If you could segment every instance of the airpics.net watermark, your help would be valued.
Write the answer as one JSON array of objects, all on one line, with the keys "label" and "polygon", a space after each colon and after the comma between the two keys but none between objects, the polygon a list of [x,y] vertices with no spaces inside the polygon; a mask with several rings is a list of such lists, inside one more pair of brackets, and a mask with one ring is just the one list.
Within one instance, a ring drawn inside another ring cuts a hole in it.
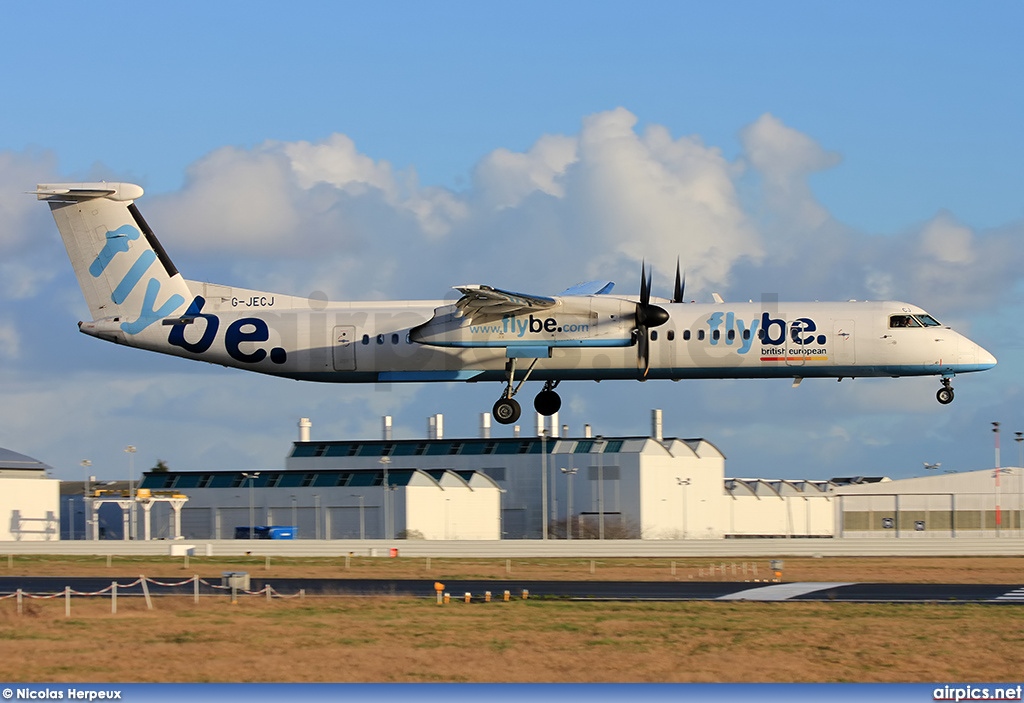
[{"label": "airpics.net watermark", "polygon": [[83,701],[112,700],[122,700],[122,694],[121,690],[89,690],[70,687],[71,688],[4,688],[2,694],[3,700],[60,700]]},{"label": "airpics.net watermark", "polygon": [[998,701],[1002,700],[1009,701],[1021,701],[1024,690],[1024,686],[1019,684],[1015,686],[990,687],[963,685],[947,685],[933,689],[933,700],[940,701]]}]

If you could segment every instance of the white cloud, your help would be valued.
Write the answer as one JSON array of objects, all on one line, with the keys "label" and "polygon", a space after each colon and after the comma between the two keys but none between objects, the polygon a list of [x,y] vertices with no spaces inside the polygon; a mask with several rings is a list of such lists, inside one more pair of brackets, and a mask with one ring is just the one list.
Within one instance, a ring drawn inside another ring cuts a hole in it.
[{"label": "white cloud", "polygon": [[12,254],[34,244],[32,233],[37,231],[48,216],[46,207],[37,202],[36,197],[26,193],[35,189],[37,183],[52,180],[55,172],[55,158],[51,152],[22,152],[0,151],[0,237],[0,253]]},{"label": "white cloud", "polygon": [[354,142],[344,134],[333,134],[324,141],[316,144],[304,141],[292,143],[268,144],[265,148],[279,148],[288,158],[299,187],[307,190],[320,183],[325,183],[354,194],[361,194],[367,188],[375,188],[385,193],[393,200],[398,200],[398,189],[390,165],[386,162],[376,162],[371,158],[357,152]]},{"label": "white cloud", "polygon": [[[50,261],[42,262],[39,257],[26,257],[22,259],[16,259],[0,262],[0,293],[5,299],[22,300],[32,298],[40,293],[45,284],[49,283],[59,274],[58,270],[59,266],[54,262]],[[66,259],[61,262],[62,265],[67,263]]]},{"label": "white cloud", "polygon": [[[160,223],[171,223],[177,241],[198,250],[266,255],[287,250],[301,220],[297,199],[299,191],[289,170],[287,158],[281,153],[265,149],[245,150],[233,147],[222,147],[191,166],[183,191],[161,198],[142,201],[139,206],[144,212],[152,210]],[[151,223],[159,231],[159,225]]]},{"label": "white cloud", "polygon": [[15,359],[19,357],[20,347],[20,337],[14,325],[6,322],[0,321],[0,358]]},{"label": "white cloud", "polygon": [[560,135],[543,135],[526,153],[518,153],[502,148],[497,149],[484,157],[477,166],[474,173],[474,184],[479,196],[487,207],[498,209],[513,207],[534,192],[539,192],[558,198],[564,197],[565,191],[561,178],[578,157],[576,139]]},{"label": "white cloud", "polygon": [[972,231],[965,226],[956,222],[947,213],[943,213],[926,224],[919,235],[920,253],[938,262],[959,265],[970,265],[975,261],[974,238]]}]

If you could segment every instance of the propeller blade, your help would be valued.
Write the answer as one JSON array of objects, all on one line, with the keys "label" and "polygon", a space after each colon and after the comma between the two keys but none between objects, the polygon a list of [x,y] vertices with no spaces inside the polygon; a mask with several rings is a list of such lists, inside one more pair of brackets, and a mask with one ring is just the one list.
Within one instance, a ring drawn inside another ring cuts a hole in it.
[{"label": "propeller blade", "polygon": [[638,328],[637,333],[637,344],[638,348],[637,361],[637,369],[643,372],[643,377],[646,377],[650,367],[649,348],[649,340],[646,328]]},{"label": "propeller blade", "polygon": [[640,297],[640,304],[644,306],[648,305],[650,301],[650,279],[645,271],[645,262],[642,262]]},{"label": "propeller blade", "polygon": [[674,303],[680,303],[684,302],[685,278],[681,273],[680,261],[677,257],[677,264],[675,282],[672,301]]}]

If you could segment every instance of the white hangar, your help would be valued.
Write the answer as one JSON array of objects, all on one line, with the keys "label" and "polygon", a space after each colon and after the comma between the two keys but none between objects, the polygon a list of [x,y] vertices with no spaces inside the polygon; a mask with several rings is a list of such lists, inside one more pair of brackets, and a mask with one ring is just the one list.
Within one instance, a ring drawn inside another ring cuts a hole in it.
[{"label": "white hangar", "polygon": [[833,535],[832,495],[827,482],[725,478],[725,456],[707,439],[662,438],[659,411],[655,411],[651,437],[549,436],[446,439],[433,423],[427,439],[391,440],[386,430],[383,439],[310,441],[308,419],[301,422],[300,440],[294,443],[283,470],[146,473],[140,487],[156,495],[162,492],[186,493],[190,501],[182,508],[181,533],[187,539],[231,538],[237,528],[251,525],[296,526],[298,538],[347,539],[359,538],[498,539],[588,538],[593,539],[710,539],[771,536],[828,537]]},{"label": "white hangar", "polygon": [[32,458],[0,447],[0,541],[57,541],[60,537],[59,508],[59,481],[46,477],[50,467]]},{"label": "white hangar", "polygon": [[1020,467],[1006,467],[998,469],[934,474],[915,478],[858,483],[836,487],[836,535],[842,537],[889,538],[978,537],[1022,536],[1022,518],[1024,514],[1024,470]]}]

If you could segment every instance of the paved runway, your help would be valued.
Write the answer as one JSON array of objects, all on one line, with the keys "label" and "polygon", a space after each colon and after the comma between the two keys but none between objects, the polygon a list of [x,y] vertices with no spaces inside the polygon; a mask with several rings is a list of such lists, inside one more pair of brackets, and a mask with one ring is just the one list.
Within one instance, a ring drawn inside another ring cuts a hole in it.
[{"label": "paved runway", "polygon": [[[1024,605],[1024,585],[988,584],[835,583],[823,582],[765,583],[738,582],[552,581],[508,580],[447,580],[443,587],[454,598],[462,598],[467,592],[479,600],[487,590],[498,600],[506,589],[519,598],[525,588],[531,597],[550,597],[585,600],[712,601],[716,600],[773,602],[792,601],[871,602],[885,603],[900,602],[988,603]],[[262,578],[250,575],[250,591],[261,591],[268,582],[279,594],[292,595],[303,589],[307,595],[343,595],[435,597],[434,580],[308,579],[286,579]],[[0,577],[0,595],[9,594],[21,588],[24,592],[38,594],[63,592],[66,586],[79,593],[98,593],[117,581],[119,595],[141,595],[141,585],[123,586],[138,581],[138,576],[116,577]],[[194,585],[189,581],[176,586],[158,585],[183,582],[180,575],[152,578],[149,584],[150,594],[193,594]],[[202,594],[225,593],[205,583],[199,588]]]}]

